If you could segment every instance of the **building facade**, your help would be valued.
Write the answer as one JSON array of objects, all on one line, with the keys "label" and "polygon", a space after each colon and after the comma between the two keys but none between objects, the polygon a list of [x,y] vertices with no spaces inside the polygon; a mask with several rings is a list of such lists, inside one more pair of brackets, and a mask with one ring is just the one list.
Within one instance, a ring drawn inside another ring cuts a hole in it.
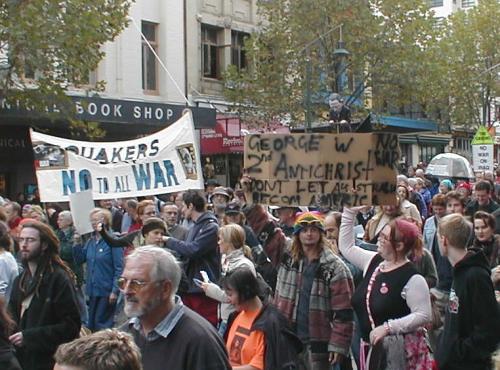
[{"label": "building facade", "polygon": [[257,0],[199,0],[195,1],[186,1],[186,52],[187,58],[186,75],[188,98],[195,106],[215,108],[217,112],[217,122],[215,128],[203,129],[200,137],[202,160],[204,164],[213,165],[215,170],[213,174],[209,171],[205,175],[212,174],[215,180],[225,186],[234,186],[240,176],[243,165],[242,158],[243,146],[242,125],[238,117],[231,114],[232,106],[223,98],[223,74],[231,64],[239,68],[245,68],[248,63],[244,49],[244,39],[257,30],[259,20],[258,13]]},{"label": "building facade", "polygon": [[[104,139],[108,141],[127,140],[156,131],[172,123],[182,115],[182,111],[188,104],[186,74],[186,33],[185,10],[187,1],[137,0],[131,6],[129,15],[130,21],[128,27],[112,42],[106,43],[102,48],[105,53],[104,58],[89,78],[89,86],[99,81],[105,81],[105,89],[96,96],[89,96],[84,89],[71,89],[68,93],[74,102],[76,117],[86,122],[97,122],[106,132]],[[29,132],[30,127],[61,137],[75,137],[68,121],[64,119],[58,122],[43,118],[18,106],[1,101],[0,110],[0,195],[15,199],[20,192],[29,197],[36,187],[36,183]],[[192,109],[196,128],[209,128],[215,125],[215,110],[210,108],[194,108]],[[58,107],[50,107],[51,112],[57,112]],[[81,136],[80,140],[88,139]]]}]

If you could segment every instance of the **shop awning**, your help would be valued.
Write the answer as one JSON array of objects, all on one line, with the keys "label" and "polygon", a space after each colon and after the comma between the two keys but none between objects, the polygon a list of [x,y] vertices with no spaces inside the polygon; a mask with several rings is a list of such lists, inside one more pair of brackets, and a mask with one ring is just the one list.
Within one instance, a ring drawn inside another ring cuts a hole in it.
[{"label": "shop awning", "polygon": [[428,135],[416,134],[400,134],[399,139],[400,143],[405,144],[423,144],[444,145],[448,145],[452,137],[451,135],[447,134],[432,135],[426,134]]},{"label": "shop awning", "polygon": [[412,119],[403,117],[395,116],[390,116],[372,115],[371,118],[372,125],[376,128],[377,126],[381,126],[384,131],[392,130],[398,132],[404,132],[429,131],[438,131],[438,126],[435,121],[419,119]]}]

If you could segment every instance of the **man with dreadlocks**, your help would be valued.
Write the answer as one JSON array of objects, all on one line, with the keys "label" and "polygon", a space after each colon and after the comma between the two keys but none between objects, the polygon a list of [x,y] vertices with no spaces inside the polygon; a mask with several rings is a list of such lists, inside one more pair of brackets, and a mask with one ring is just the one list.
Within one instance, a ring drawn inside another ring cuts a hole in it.
[{"label": "man with dreadlocks", "polygon": [[40,222],[32,220],[22,224],[19,239],[19,245],[24,271],[14,282],[9,306],[13,317],[17,324],[17,331],[8,338],[16,348],[16,354],[21,365],[24,370],[48,370],[53,368],[54,364],[53,355],[60,344],[71,341],[78,336],[81,324],[79,311],[75,293],[75,276],[59,257],[59,242],[55,234],[50,227]]},{"label": "man with dreadlocks", "polygon": [[278,277],[274,298],[276,306],[289,320],[296,333],[306,346],[300,357],[299,370],[312,370],[329,369],[331,365],[338,365],[342,370],[350,368],[349,350],[353,331],[353,310],[351,304],[351,299],[353,291],[353,283],[350,271],[339,257],[335,255],[329,242],[324,235],[325,229],[323,216],[316,212],[297,213],[294,226],[293,239],[290,250],[284,252],[278,272]]}]

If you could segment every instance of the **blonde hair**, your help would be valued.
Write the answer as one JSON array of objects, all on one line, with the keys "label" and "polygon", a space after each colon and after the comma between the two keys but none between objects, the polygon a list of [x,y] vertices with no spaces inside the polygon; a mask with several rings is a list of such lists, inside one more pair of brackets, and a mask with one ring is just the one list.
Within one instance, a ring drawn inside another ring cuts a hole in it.
[{"label": "blonde hair", "polygon": [[243,249],[244,254],[247,258],[251,258],[251,249],[245,244],[246,238],[245,231],[243,227],[237,224],[228,224],[219,228],[219,238],[223,240],[223,241],[232,245],[234,249]]},{"label": "blonde hair", "polygon": [[439,234],[446,237],[452,247],[459,249],[466,249],[472,232],[472,224],[463,216],[459,214],[455,213],[441,218],[439,223],[438,230]]},{"label": "blonde hair", "polygon": [[112,215],[110,211],[106,209],[102,208],[95,208],[90,211],[89,218],[96,214],[101,214],[103,218],[103,223],[107,226],[111,225],[112,219]]},{"label": "blonde hair", "polygon": [[33,205],[29,211],[30,218],[35,218],[30,214],[34,213],[38,215],[42,219],[39,221],[47,223],[47,216],[45,212],[41,206],[37,205]]}]

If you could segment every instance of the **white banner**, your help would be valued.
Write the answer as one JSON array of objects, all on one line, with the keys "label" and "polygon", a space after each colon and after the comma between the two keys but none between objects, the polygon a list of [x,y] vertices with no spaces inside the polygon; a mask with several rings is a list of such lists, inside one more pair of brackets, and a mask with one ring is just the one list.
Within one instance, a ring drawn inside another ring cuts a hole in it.
[{"label": "white banner", "polygon": [[31,139],[34,151],[36,172],[41,200],[45,202],[69,201],[70,194],[91,189],[94,200],[162,194],[192,189],[203,189],[203,181],[199,149],[195,141],[195,133],[191,113],[187,112],[174,124],[154,134],[138,139],[116,142],[91,142],[71,140],[42,134],[31,130]]}]

